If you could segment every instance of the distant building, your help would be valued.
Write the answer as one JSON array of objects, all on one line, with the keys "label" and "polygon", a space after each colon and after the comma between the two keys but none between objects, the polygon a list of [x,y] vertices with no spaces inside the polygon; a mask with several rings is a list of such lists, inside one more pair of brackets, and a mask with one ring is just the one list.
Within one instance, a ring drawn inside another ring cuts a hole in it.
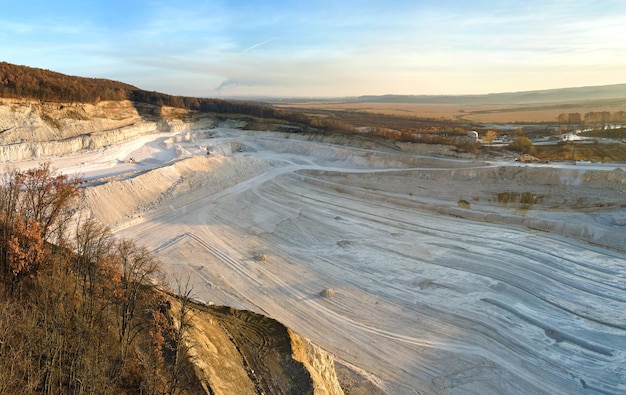
[{"label": "distant building", "polygon": [[467,139],[471,142],[472,142],[476,143],[478,140],[478,132],[474,131],[470,131],[469,133],[468,131]]}]

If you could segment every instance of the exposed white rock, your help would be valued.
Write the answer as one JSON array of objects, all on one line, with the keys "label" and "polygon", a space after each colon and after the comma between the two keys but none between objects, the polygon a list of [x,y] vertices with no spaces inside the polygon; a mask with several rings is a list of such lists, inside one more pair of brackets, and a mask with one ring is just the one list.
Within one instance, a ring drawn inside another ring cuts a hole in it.
[{"label": "exposed white rock", "polygon": [[131,101],[113,102],[101,102],[97,104],[64,104],[4,99],[0,103],[0,161],[15,161],[74,153],[84,150],[94,150],[151,133],[178,133],[198,128],[212,127],[215,123],[211,119],[189,122],[174,118],[170,119],[146,119],[141,116],[136,106]]}]

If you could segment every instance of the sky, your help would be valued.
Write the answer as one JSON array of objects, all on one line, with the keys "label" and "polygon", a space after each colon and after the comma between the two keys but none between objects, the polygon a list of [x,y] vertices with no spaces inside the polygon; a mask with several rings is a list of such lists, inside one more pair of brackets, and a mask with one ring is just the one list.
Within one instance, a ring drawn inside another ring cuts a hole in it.
[{"label": "sky", "polygon": [[389,94],[476,94],[626,83],[626,0],[532,0],[516,1],[470,0],[189,0],[167,1],[154,0],[18,1],[0,0],[0,60],[85,77],[107,78],[128,83],[143,89],[178,95],[206,97],[261,96],[290,97],[332,97]]}]

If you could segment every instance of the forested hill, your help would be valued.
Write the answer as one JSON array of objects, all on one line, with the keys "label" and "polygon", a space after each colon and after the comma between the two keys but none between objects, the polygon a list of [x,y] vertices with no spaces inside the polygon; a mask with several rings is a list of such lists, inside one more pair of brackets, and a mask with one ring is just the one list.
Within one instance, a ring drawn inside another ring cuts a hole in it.
[{"label": "forested hill", "polygon": [[106,79],[70,76],[47,70],[11,64],[6,62],[0,62],[0,97],[59,102],[90,103],[111,100],[115,101],[124,100],[161,106],[168,106],[182,108],[197,111],[223,113],[237,113],[263,117],[277,117],[277,110],[267,106],[249,103],[215,99],[175,96],[157,92],[143,90],[125,83]]},{"label": "forested hill", "polygon": [[106,79],[76,77],[42,69],[15,65],[5,62],[0,62],[0,96],[14,98],[27,98],[48,101],[92,103],[102,100],[122,100],[129,99],[138,88],[131,85]]}]

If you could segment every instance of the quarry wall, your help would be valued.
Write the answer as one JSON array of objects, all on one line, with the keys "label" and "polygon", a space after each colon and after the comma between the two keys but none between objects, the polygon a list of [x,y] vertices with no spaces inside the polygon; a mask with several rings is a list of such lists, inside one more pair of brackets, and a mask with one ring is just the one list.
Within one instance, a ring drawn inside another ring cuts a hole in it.
[{"label": "quarry wall", "polygon": [[0,161],[4,162],[74,153],[84,149],[97,149],[119,142],[151,133],[176,132],[214,126],[214,120],[209,118],[193,119],[185,110],[153,107],[148,110],[129,101],[115,102],[103,102],[95,104],[79,104],[45,103],[34,101],[4,99],[0,100]]}]

